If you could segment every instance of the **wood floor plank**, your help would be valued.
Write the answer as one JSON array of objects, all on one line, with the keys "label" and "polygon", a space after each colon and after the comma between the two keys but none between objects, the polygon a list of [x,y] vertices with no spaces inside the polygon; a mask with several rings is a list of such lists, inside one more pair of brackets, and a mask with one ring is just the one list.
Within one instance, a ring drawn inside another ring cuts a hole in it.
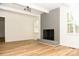
[{"label": "wood floor plank", "polygon": [[41,43],[39,41],[35,40],[26,40],[26,41],[12,42],[7,43],[3,44],[0,44],[0,56],[79,56],[79,49],[72,49],[72,48],[59,45],[52,45],[52,46]]}]

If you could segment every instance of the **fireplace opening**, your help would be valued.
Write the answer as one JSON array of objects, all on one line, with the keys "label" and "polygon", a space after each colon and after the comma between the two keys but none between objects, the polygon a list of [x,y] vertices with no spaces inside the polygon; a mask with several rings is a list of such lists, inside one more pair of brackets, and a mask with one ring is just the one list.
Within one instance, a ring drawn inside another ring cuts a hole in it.
[{"label": "fireplace opening", "polygon": [[43,32],[43,39],[50,40],[54,40],[54,29],[44,29]]}]

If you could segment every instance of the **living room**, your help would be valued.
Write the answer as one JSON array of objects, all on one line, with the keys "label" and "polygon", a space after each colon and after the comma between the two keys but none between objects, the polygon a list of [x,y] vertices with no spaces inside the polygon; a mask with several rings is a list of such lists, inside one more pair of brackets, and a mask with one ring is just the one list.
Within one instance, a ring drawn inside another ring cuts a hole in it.
[{"label": "living room", "polygon": [[15,55],[19,56],[17,55],[23,56],[23,55],[27,56],[31,55],[29,56],[35,56],[33,55],[37,56],[38,54],[38,56],[42,55],[47,56],[45,55],[50,56],[60,56],[65,55],[70,56],[74,55],[79,56],[79,43],[78,45],[79,41],[79,35],[78,31],[79,33],[78,20],[78,13],[79,15],[78,11],[79,9],[78,4],[70,4],[54,3],[30,3],[32,4],[28,3],[27,4],[21,3],[0,3],[0,34],[1,39],[0,41],[1,45],[0,43],[1,48],[0,51],[0,55],[5,56]]}]

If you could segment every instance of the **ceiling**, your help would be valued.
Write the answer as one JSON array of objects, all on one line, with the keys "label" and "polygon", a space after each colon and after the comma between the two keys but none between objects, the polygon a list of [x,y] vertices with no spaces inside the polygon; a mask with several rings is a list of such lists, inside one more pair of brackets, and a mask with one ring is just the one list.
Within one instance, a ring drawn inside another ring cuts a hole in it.
[{"label": "ceiling", "polygon": [[60,7],[61,4],[59,3],[17,3],[24,6],[28,6],[34,9],[38,10],[42,12],[49,13],[50,10]]},{"label": "ceiling", "polygon": [[56,8],[60,6],[60,4],[58,3],[34,3],[32,4],[45,9],[48,11],[49,11]]},{"label": "ceiling", "polygon": [[62,4],[54,3],[0,3],[0,7],[1,6],[8,8],[12,8],[18,10],[24,11],[25,13],[24,9],[27,5],[28,6],[31,8],[31,13],[33,13],[39,15],[43,13],[48,13],[53,9],[57,8]]}]

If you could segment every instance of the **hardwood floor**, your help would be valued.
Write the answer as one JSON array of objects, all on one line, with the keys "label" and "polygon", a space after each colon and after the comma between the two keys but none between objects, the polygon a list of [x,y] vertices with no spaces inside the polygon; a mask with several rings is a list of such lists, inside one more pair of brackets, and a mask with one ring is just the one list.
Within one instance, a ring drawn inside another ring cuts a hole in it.
[{"label": "hardwood floor", "polygon": [[79,56],[79,49],[73,49],[68,47],[57,45],[52,45],[52,46],[41,43],[39,41],[33,40],[28,40],[26,41],[13,42],[2,44],[0,44],[0,56]]}]

